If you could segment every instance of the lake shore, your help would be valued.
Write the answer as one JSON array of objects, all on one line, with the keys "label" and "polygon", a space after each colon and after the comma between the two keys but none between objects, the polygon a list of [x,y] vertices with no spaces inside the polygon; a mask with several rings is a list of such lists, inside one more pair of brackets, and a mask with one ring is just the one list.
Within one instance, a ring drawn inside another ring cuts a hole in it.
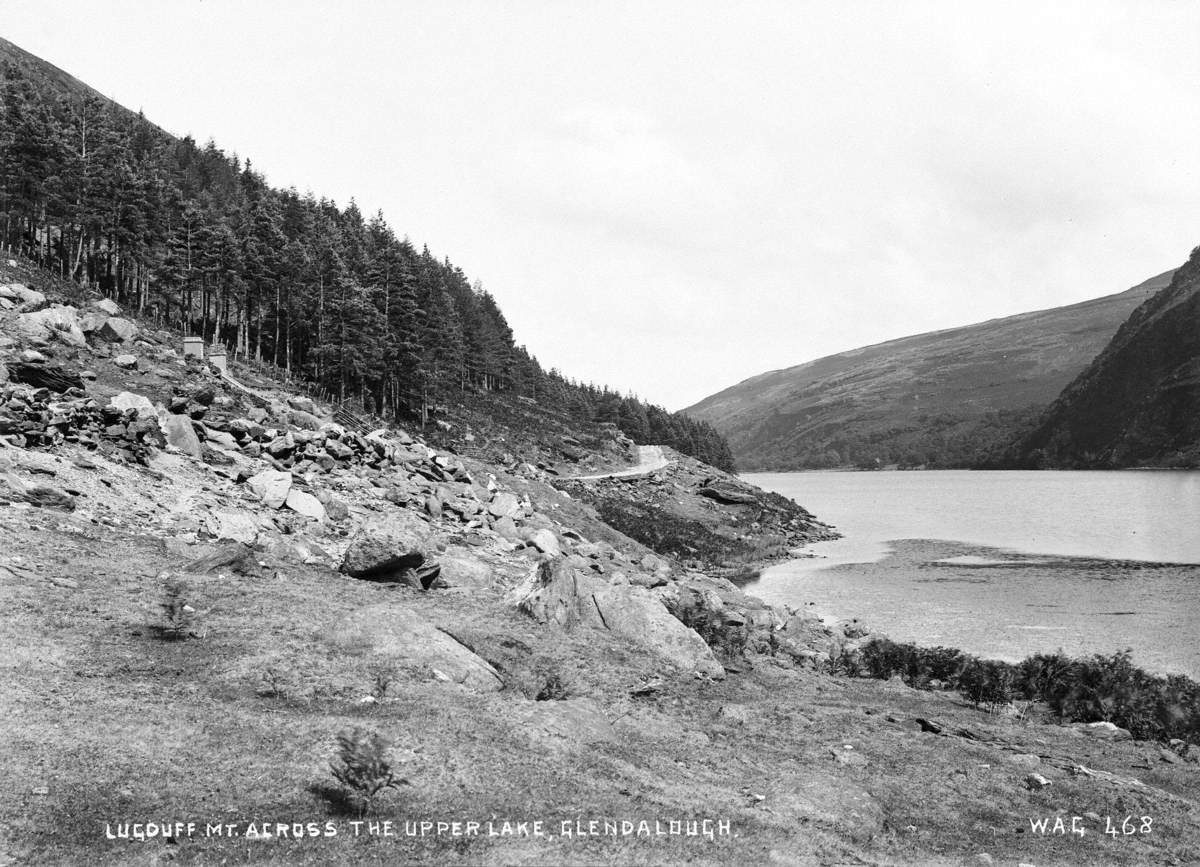
[{"label": "lake shore", "polygon": [[1179,595],[1158,593],[1158,588],[1194,588],[1200,583],[1200,566],[1181,564],[1030,554],[975,544],[927,539],[908,539],[892,542],[886,555],[874,562],[840,563],[822,569],[820,557],[775,567],[745,590],[770,602],[790,604],[834,622],[855,618],[897,640],[926,645],[950,645],[982,657],[1015,662],[1032,653],[1062,650],[1075,657],[1133,648],[1135,663],[1151,671],[1200,678],[1200,649],[1185,636],[1194,634],[1196,609],[1180,603]]}]

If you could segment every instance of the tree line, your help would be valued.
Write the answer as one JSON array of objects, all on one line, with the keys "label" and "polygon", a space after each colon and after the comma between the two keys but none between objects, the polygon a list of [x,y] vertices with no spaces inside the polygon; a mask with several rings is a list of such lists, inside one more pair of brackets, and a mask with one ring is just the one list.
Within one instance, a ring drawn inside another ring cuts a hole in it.
[{"label": "tree line", "polygon": [[426,421],[436,407],[483,391],[531,399],[586,423],[612,421],[638,443],[663,443],[726,470],[734,467],[728,444],[709,424],[546,370],[515,338],[494,298],[458,267],[397,235],[380,212],[366,218],[353,200],[343,208],[328,199],[270,186],[249,162],[208,143],[170,136],[147,120],[93,93],[63,89],[8,61],[0,69],[0,244],[64,278],[97,291],[159,323],[224,345],[232,357],[268,363],[308,381],[332,400],[360,399],[366,411],[385,417]]}]

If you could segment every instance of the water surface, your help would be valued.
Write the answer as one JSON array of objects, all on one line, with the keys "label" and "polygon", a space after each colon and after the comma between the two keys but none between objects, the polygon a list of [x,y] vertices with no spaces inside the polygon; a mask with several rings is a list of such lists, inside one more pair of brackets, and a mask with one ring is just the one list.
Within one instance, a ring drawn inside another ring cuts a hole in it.
[{"label": "water surface", "polygon": [[772,602],[806,606],[830,617],[858,617],[896,639],[955,646],[987,656],[1017,660],[1031,652],[1061,649],[1074,654],[1115,651],[1132,645],[1136,661],[1149,668],[1200,677],[1200,567],[1200,483],[1200,472],[1129,471],[1111,472],[1020,472],[929,471],[925,472],[832,472],[746,475],[747,481],[791,497],[840,530],[846,538],[811,546],[817,558],[792,561],[769,569],[748,591]]}]

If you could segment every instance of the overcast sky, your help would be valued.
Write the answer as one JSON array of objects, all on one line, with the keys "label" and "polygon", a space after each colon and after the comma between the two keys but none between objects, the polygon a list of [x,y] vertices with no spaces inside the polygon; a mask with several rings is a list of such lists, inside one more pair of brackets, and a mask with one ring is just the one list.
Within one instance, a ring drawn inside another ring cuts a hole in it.
[{"label": "overcast sky", "polygon": [[0,0],[0,33],[168,129],[249,157],[270,182],[383,211],[397,232],[458,264],[496,296],[518,337],[546,366],[678,409],[753,374],[887,339],[1110,294],[1179,264],[1200,241],[1200,2],[987,3],[951,2],[519,2],[309,2]]}]

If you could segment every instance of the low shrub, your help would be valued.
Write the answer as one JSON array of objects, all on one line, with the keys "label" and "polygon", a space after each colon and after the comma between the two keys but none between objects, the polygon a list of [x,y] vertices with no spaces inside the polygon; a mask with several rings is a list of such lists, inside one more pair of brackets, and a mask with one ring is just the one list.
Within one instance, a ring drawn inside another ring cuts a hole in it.
[{"label": "low shrub", "polygon": [[162,596],[159,605],[162,623],[152,625],[159,636],[168,639],[182,639],[200,637],[200,614],[191,603],[191,589],[182,575],[166,573],[163,575]]},{"label": "low shrub", "polygon": [[390,743],[382,734],[359,728],[340,733],[337,737],[338,756],[330,765],[331,773],[347,792],[349,801],[358,802],[360,814],[370,809],[376,796],[385,789],[399,787],[407,782],[394,774],[389,756]]},{"label": "low shrub", "polygon": [[[1019,699],[1044,702],[1057,717],[1066,722],[1108,721],[1129,730],[1135,739],[1200,741],[1200,683],[1180,675],[1162,676],[1151,674],[1133,664],[1131,650],[1074,659],[1061,652],[1033,655],[1017,664],[981,659],[947,647],[925,648],[876,636],[860,649],[861,670],[873,677],[886,679],[898,674],[911,686],[924,689],[937,682],[957,691],[975,705],[995,709]],[[834,672],[858,674],[844,658],[832,662]]]}]

